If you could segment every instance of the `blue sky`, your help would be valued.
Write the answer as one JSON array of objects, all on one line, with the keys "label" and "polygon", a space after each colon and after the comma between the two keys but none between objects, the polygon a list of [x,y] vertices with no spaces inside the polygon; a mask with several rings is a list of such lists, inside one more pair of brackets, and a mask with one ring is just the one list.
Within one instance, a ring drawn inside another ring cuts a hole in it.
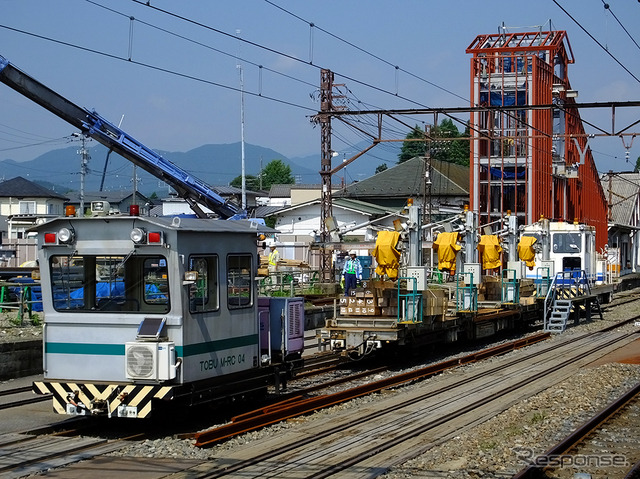
[{"label": "blue sky", "polygon": [[[399,108],[468,106],[470,55],[464,51],[478,34],[495,33],[503,22],[509,31],[548,29],[566,30],[576,60],[568,72],[574,89],[579,91],[578,102],[640,100],[640,85],[551,0],[533,2],[520,0],[458,1],[397,0],[341,1],[246,0],[242,1],[185,1],[151,0],[151,4],[165,13],[133,0],[0,0],[0,55],[77,104],[95,110],[116,124],[123,118],[122,128],[151,148],[182,152],[209,143],[232,143],[240,140],[240,79],[238,63],[242,65],[245,94],[245,140],[296,157],[320,152],[320,132],[308,119],[318,109],[317,94],[321,68],[329,68],[336,73],[336,82],[347,85],[352,107],[395,109]],[[68,146],[66,139],[74,128],[0,84],[0,159],[29,160],[50,149]],[[629,70],[640,79],[640,50],[610,13],[614,13],[636,42],[640,42],[640,3],[632,0],[610,0],[608,12],[602,0],[557,0],[564,8]],[[640,152],[640,139],[630,149],[631,164],[625,162],[625,149],[620,138],[594,139],[591,144],[600,171],[632,169]],[[353,145],[363,140],[362,134],[334,122],[333,149],[347,157],[355,153]],[[605,128],[611,128],[610,110],[584,111],[581,116]],[[616,110],[617,127],[638,120],[638,108]],[[384,136],[403,138],[406,133],[398,124],[390,125]],[[424,116],[402,119],[410,124],[433,119]]]}]

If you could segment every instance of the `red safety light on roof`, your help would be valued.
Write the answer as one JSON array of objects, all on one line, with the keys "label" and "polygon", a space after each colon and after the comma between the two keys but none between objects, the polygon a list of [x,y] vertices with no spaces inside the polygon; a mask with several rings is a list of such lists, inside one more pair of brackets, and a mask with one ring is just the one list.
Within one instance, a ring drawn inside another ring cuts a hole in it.
[{"label": "red safety light on roof", "polygon": [[44,238],[45,245],[46,244],[56,244],[57,242],[56,237],[56,233],[45,233]]},{"label": "red safety light on roof", "polygon": [[160,244],[162,241],[162,236],[160,232],[149,232],[148,235],[148,243],[151,244]]}]

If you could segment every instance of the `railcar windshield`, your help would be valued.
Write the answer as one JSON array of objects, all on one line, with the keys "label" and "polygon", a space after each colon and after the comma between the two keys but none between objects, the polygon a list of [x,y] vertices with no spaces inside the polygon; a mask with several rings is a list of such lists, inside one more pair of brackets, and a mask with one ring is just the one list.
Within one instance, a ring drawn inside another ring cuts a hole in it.
[{"label": "railcar windshield", "polygon": [[167,259],[162,256],[129,255],[121,256],[70,256],[60,255],[51,257],[50,266],[51,288],[54,308],[59,311],[73,311],[151,313],[167,313],[170,309]]},{"label": "railcar windshield", "polygon": [[577,233],[556,233],[552,235],[553,241],[553,253],[581,253],[582,236],[581,234],[576,232]]}]

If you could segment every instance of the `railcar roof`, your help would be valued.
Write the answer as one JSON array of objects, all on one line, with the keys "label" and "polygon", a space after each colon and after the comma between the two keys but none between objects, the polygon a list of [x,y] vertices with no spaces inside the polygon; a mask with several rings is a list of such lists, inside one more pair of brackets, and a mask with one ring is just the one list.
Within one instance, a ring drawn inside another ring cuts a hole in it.
[{"label": "railcar roof", "polygon": [[277,233],[277,231],[253,220],[230,220],[172,217],[134,217],[127,215],[110,215],[108,216],[100,216],[79,218],[77,217],[62,217],[54,218],[40,225],[33,226],[30,230],[35,231],[49,230],[59,223],[68,225],[71,222],[77,224],[86,222],[89,223],[108,223],[122,221],[130,221],[135,220],[137,227],[145,223],[172,230],[219,233],[267,233],[265,234]]}]

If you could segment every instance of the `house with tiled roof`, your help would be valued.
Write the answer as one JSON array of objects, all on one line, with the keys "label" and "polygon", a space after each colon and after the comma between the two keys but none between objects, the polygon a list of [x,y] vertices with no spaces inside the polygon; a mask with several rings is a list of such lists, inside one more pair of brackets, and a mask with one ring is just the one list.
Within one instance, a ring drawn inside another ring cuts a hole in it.
[{"label": "house with tiled roof", "polygon": [[408,198],[414,198],[414,204],[422,204],[426,198],[426,203],[431,204],[433,214],[446,214],[459,212],[469,202],[470,182],[469,167],[434,159],[430,160],[430,170],[426,159],[419,157],[415,157],[363,180],[349,185],[344,189],[333,194],[334,198],[339,197],[356,199],[393,209],[400,208],[405,205]]},{"label": "house with tiled roof", "polygon": [[601,175],[600,181],[609,206],[608,211],[608,242],[607,249],[609,270],[616,275],[621,275],[639,271],[640,265],[640,173],[632,172],[622,172],[618,173],[611,172]]},{"label": "house with tiled roof", "polygon": [[0,183],[0,215],[4,220],[3,236],[9,239],[19,239],[25,237],[25,230],[32,226],[38,218],[54,217],[64,213],[64,205],[68,198],[22,177],[16,177]]},{"label": "house with tiled roof", "polygon": [[[397,212],[374,204],[348,198],[334,198],[332,203],[333,218],[337,229],[336,233],[345,232],[343,238],[354,241],[372,241],[376,230],[388,229],[393,227],[393,220],[401,217]],[[319,234],[320,226],[319,218],[321,199],[319,198],[279,210],[275,215],[277,219],[274,226],[279,232],[280,241],[309,242]],[[373,224],[352,229],[353,227],[373,221]]]},{"label": "house with tiled roof", "polygon": [[283,207],[303,203],[321,197],[321,184],[272,184],[269,190],[268,195],[259,199],[258,204],[264,206],[279,206]]},{"label": "house with tiled roof", "polygon": [[[332,204],[332,218],[335,227],[331,232],[331,241],[344,242],[343,247],[336,250],[334,260],[338,261],[344,258],[346,249],[354,250],[363,258],[369,256],[375,245],[375,238],[378,231],[384,229],[393,229],[393,220],[402,218],[406,220],[399,212],[370,203],[349,198],[334,198]],[[275,227],[279,232],[276,239],[283,244],[279,249],[282,258],[307,261],[314,268],[319,268],[320,262],[319,251],[311,249],[311,243],[319,240],[321,198],[308,201],[280,209],[273,215],[276,219]]]},{"label": "house with tiled roof", "polygon": [[68,200],[66,196],[59,194],[22,177],[16,177],[0,183],[0,228],[2,236],[2,244],[0,248],[0,267],[13,267],[18,266],[28,261],[35,261],[37,252],[36,238],[28,238],[27,230],[41,220],[61,215],[64,211],[64,203]]},{"label": "house with tiled roof", "polygon": [[[406,220],[401,212],[410,197],[417,205],[426,200],[432,207],[432,220],[438,220],[438,215],[445,216],[460,213],[469,201],[469,168],[455,164],[432,159],[430,173],[427,177],[428,166],[424,158],[417,157],[342,188],[335,184],[332,194],[332,219],[334,226],[332,240],[344,242],[343,249],[350,245],[363,255],[368,255],[373,246],[377,231],[384,229],[393,229],[393,221],[397,219]],[[315,198],[297,204],[294,200],[294,189],[300,185],[291,185],[291,205],[271,214],[276,218],[275,227],[279,232],[278,238],[283,244],[286,257],[292,259],[307,259],[313,266],[317,258],[309,252],[309,245],[316,238],[320,231],[321,189],[319,185],[313,190]],[[424,188],[428,180],[431,188]]]}]

